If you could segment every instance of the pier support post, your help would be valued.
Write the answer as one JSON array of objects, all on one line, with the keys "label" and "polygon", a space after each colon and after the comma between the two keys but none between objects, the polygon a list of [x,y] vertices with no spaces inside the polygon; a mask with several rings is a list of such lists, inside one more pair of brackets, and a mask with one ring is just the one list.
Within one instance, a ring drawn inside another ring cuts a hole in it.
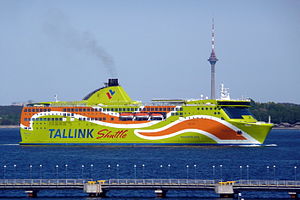
[{"label": "pier support post", "polygon": [[230,181],[226,182],[220,182],[215,185],[215,192],[220,195],[220,198],[234,198],[234,193],[233,186],[234,182]]},{"label": "pier support post", "polygon": [[296,192],[288,192],[288,193],[292,199],[298,199],[298,193]]},{"label": "pier support post", "polygon": [[24,192],[26,193],[28,197],[33,198],[37,197],[38,190],[37,192],[37,190],[29,190]]},{"label": "pier support post", "polygon": [[91,197],[105,197],[106,195],[107,190],[103,190],[101,184],[99,183],[94,182],[96,181],[91,181],[88,183],[84,184],[84,192],[85,192]]},{"label": "pier support post", "polygon": [[161,198],[167,197],[166,196],[167,191],[165,190],[159,189],[157,189],[154,191],[156,195],[156,197]]}]

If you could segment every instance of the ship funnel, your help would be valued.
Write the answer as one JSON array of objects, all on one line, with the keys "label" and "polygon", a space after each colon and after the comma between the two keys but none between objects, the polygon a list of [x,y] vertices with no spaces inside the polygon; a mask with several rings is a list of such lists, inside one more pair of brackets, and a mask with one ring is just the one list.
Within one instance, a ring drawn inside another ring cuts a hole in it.
[{"label": "ship funnel", "polygon": [[108,87],[113,86],[119,86],[118,81],[118,79],[108,79]]}]

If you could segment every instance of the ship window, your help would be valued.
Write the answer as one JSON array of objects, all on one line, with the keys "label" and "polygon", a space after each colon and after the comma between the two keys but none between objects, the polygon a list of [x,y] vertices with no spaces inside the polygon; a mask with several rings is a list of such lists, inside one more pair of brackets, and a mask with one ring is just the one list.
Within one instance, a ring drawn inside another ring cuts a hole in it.
[{"label": "ship window", "polygon": [[28,109],[28,112],[31,112],[31,109]]},{"label": "ship window", "polygon": [[113,119],[115,118],[111,118],[111,121],[115,120]]},{"label": "ship window", "polygon": [[180,111],[183,111],[183,109],[184,108],[180,107]]},{"label": "ship window", "polygon": [[79,112],[82,112],[82,109],[80,107]]},{"label": "ship window", "polygon": [[205,109],[208,110],[208,108]]},{"label": "ship window", "polygon": [[71,108],[71,112],[74,112],[74,110],[75,109]]},{"label": "ship window", "polygon": [[245,115],[249,115],[253,116],[251,112],[250,112],[248,108],[242,107],[225,107],[223,108],[227,115],[232,119],[240,119],[244,118],[241,116]]},{"label": "ship window", "polygon": [[114,108],[111,108],[111,111],[114,111]]},{"label": "ship window", "polygon": [[212,110],[212,108],[209,109]]},{"label": "ship window", "polygon": [[103,120],[105,121],[106,119],[104,116]]}]

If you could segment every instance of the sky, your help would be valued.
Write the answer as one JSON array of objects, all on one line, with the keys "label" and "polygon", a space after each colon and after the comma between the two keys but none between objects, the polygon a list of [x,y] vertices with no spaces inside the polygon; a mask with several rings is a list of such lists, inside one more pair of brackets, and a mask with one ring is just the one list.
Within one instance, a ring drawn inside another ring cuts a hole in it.
[{"label": "sky", "polygon": [[61,101],[73,101],[80,100],[90,92],[103,86],[108,78],[117,78],[132,99],[148,102],[155,98],[199,99],[201,94],[210,97],[210,65],[207,60],[211,51],[211,31],[212,17],[215,22],[215,51],[219,60],[216,64],[216,96],[219,97],[219,84],[224,83],[233,99],[250,98],[259,102],[286,102],[300,104],[300,0],[144,0],[0,0],[0,105],[9,105],[15,102],[26,102],[31,99],[36,102],[53,101],[56,94]]}]

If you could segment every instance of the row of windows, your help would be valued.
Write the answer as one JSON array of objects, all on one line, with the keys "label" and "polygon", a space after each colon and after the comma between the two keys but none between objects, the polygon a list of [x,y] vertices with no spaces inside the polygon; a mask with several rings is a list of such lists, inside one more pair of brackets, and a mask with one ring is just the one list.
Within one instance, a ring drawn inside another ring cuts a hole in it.
[{"label": "row of windows", "polygon": [[[63,118],[24,118],[25,121],[63,121]],[[104,121],[106,120],[105,116],[104,118],[79,118],[80,121]],[[113,118],[109,119],[112,121],[115,119]]]},{"label": "row of windows", "polygon": [[24,109],[24,112],[49,112],[52,110],[48,108],[37,108],[35,109]]},{"label": "row of windows", "polygon": [[[221,110],[221,108],[213,107],[215,108],[210,107],[209,109],[208,107],[204,108],[202,106],[201,110]],[[198,110],[200,110],[199,106],[197,109]]]},{"label": "row of windows", "polygon": [[25,121],[61,121],[64,119],[62,118],[24,118]]},{"label": "row of windows", "polygon": [[97,109],[89,108],[65,108],[64,107],[63,112],[93,112],[100,111],[103,109],[99,108]]},{"label": "row of windows", "polygon": [[[122,112],[139,111],[174,111],[174,110],[178,111],[182,111],[184,109],[180,108],[172,108],[168,107],[168,108],[163,107],[165,108],[159,107],[148,107],[146,108],[142,108],[144,109],[138,108],[103,108],[103,111],[109,111]],[[82,111],[84,112],[84,108]],[[80,113],[80,108],[79,111]],[[100,109],[99,111],[101,111]]]},{"label": "row of windows", "polygon": [[[181,113],[176,112],[178,113],[173,113],[170,115],[174,116],[178,115],[182,116],[183,114],[187,114],[187,113],[185,113],[179,112]],[[220,112],[214,112],[215,115],[220,114]],[[190,114],[189,112],[188,115],[189,114]]]},{"label": "row of windows", "polygon": [[[79,118],[80,121],[105,121],[106,120],[105,116],[104,118]],[[109,119],[112,121],[115,119],[113,118]]]}]

